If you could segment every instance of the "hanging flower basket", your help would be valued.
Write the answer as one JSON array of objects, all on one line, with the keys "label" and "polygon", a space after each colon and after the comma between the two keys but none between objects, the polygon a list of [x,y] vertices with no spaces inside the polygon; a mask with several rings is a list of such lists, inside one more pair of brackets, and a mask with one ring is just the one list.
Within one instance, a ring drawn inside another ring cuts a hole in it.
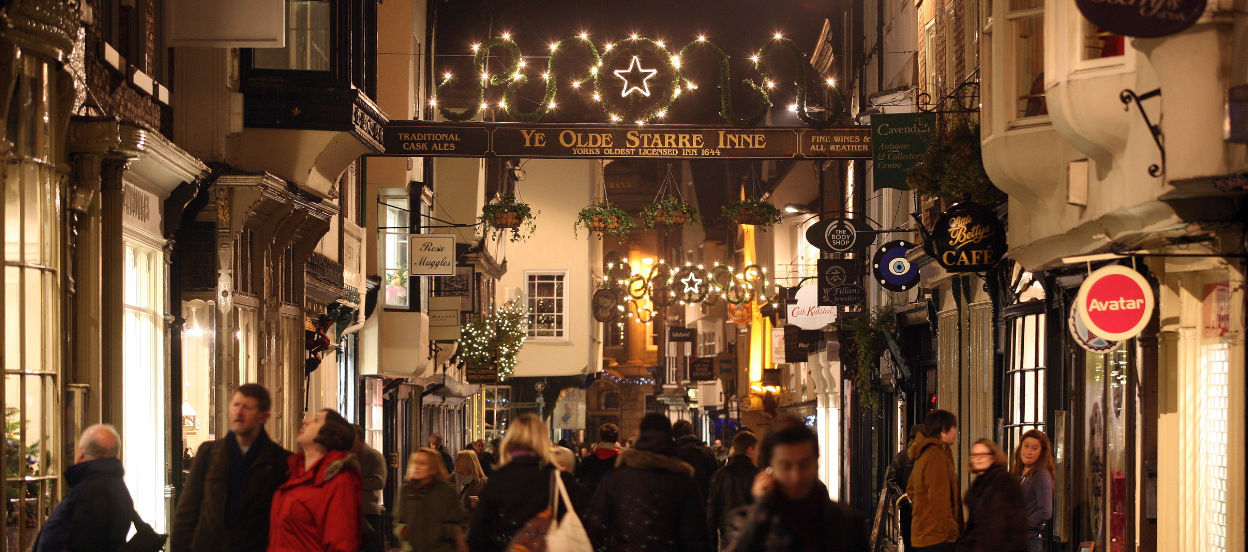
[{"label": "hanging flower basket", "polygon": [[982,162],[979,125],[964,116],[943,121],[927,150],[907,173],[906,183],[910,188],[926,196],[941,198],[951,203],[967,199],[986,205],[996,204],[1006,198],[1005,194],[995,187],[987,175]]},{"label": "hanging flower basket", "polygon": [[581,226],[593,232],[609,233],[618,236],[626,235],[636,226],[633,217],[625,211],[607,201],[603,201],[584,208],[578,213],[578,218],[574,225],[574,234]]},{"label": "hanging flower basket", "polygon": [[666,227],[675,227],[685,224],[691,224],[699,220],[698,214],[694,208],[676,196],[668,196],[642,209],[641,216],[643,222],[649,229],[657,226]]},{"label": "hanging flower basket", "polygon": [[781,211],[773,205],[761,200],[754,199],[734,202],[722,207],[722,214],[724,218],[738,224],[758,226],[764,231],[770,226],[781,222],[782,216]]},{"label": "hanging flower basket", "polygon": [[[513,193],[506,193],[497,197],[496,201],[485,205],[479,218],[479,222],[487,227],[491,227],[499,231],[510,230],[512,242],[529,238],[535,229],[534,215],[529,205],[518,200]],[[525,226],[522,233],[521,226]]]}]

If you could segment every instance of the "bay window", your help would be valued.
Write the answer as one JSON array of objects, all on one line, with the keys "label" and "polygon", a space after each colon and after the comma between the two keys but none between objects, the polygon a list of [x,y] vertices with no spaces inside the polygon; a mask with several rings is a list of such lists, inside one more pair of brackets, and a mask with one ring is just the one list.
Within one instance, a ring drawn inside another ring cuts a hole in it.
[{"label": "bay window", "polygon": [[411,202],[407,190],[400,188],[382,189],[379,195],[379,229],[381,236],[380,268],[384,290],[384,306],[405,309],[411,307],[410,256],[409,237],[412,231],[410,206]]},{"label": "bay window", "polygon": [[1048,114],[1045,98],[1044,71],[1044,0],[1010,0],[1006,19],[1009,25],[1011,47],[1013,51],[1014,93],[1016,100],[1015,117],[1020,118],[1036,117]]}]

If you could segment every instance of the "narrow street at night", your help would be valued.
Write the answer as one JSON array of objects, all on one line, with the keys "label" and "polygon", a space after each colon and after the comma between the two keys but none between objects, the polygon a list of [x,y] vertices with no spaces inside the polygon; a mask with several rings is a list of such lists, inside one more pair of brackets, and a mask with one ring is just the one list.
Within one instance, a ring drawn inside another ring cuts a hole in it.
[{"label": "narrow street at night", "polygon": [[0,153],[4,154],[0,318],[4,552],[1248,552],[1248,385],[1245,342],[1248,220],[1248,0],[0,0]]}]

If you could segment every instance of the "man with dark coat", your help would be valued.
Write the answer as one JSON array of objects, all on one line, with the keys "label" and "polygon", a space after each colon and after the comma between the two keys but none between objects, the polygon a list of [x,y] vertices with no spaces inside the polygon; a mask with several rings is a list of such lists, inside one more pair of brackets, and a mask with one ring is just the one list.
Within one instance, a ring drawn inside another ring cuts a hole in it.
[{"label": "man with dark coat", "polygon": [[695,472],[694,477],[703,499],[708,496],[711,477],[719,467],[719,464],[710,448],[703,444],[693,433],[693,426],[688,420],[678,420],[672,427],[672,432],[677,448],[677,456],[683,461],[692,466]]},{"label": "man with dark coat", "polygon": [[[913,463],[909,456],[909,448],[921,432],[923,425],[913,425],[909,433],[909,440],[895,456],[885,477],[886,481],[896,486],[900,493],[906,494]],[[910,530],[912,515],[912,501],[908,500],[901,503],[898,512],[899,521],[901,526],[901,535],[907,550],[912,549]]]},{"label": "man with dark coat", "polygon": [[484,474],[487,478],[494,472],[494,466],[497,462],[495,456],[486,448],[486,443],[483,439],[479,439],[473,443],[472,448],[476,454]]},{"label": "man with dark coat", "polygon": [[609,472],[615,468],[616,458],[621,452],[618,442],[619,434],[619,428],[615,424],[607,423],[601,425],[599,429],[599,442],[595,444],[591,453],[583,459],[577,470],[576,476],[580,483],[586,487],[588,494],[592,496],[603,477]]},{"label": "man with dark coat", "polygon": [[596,551],[622,551],[705,552],[708,548],[704,505],[693,477],[693,468],[677,458],[669,420],[663,414],[649,413],[641,421],[641,434],[635,446],[620,453],[617,458],[617,467],[602,479],[593,497],[586,519],[585,527]]},{"label": "man with dark coat", "polygon": [[70,491],[55,507],[42,527],[31,549],[35,552],[91,551],[112,552],[125,543],[131,524],[133,502],[123,480],[124,469],[118,458],[120,439],[115,429],[108,425],[98,424],[89,427],[83,432],[75,453],[75,464],[64,472]]},{"label": "man with dark coat", "polygon": [[383,520],[382,494],[386,481],[387,467],[383,454],[368,444],[366,440],[366,429],[361,425],[355,425],[356,441],[353,451],[359,461],[361,481],[361,512],[365,522],[363,539],[365,552],[385,552],[385,534],[382,526]]},{"label": "man with dark coat", "polygon": [[781,417],[774,422],[760,445],[759,463],[767,469],[756,474],[751,490],[753,503],[732,512],[730,543],[725,550],[733,552],[787,552],[817,550],[821,552],[857,552],[869,550],[866,519],[853,509],[833,502],[829,497],[827,488],[818,480],[819,450],[817,436],[797,418]]},{"label": "man with dark coat", "polygon": [[431,433],[428,439],[429,446],[439,453],[446,467],[448,473],[455,473],[454,459],[445,448],[443,436],[439,433]]},{"label": "man with dark coat", "polygon": [[733,440],[732,453],[725,466],[716,471],[712,478],[707,504],[708,535],[715,550],[719,549],[721,529],[726,536],[729,529],[721,526],[728,513],[734,509],[748,504],[751,498],[750,491],[759,469],[756,465],[758,454],[758,439],[752,432],[745,431],[737,433]]},{"label": "man with dark coat", "polygon": [[267,390],[259,384],[250,383],[237,387],[229,406],[230,430],[224,438],[204,443],[199,448],[175,511],[169,545],[169,552],[262,551],[267,549],[269,542],[270,507],[274,493],[287,480],[289,452],[269,439],[263,425],[270,416],[271,398]]}]

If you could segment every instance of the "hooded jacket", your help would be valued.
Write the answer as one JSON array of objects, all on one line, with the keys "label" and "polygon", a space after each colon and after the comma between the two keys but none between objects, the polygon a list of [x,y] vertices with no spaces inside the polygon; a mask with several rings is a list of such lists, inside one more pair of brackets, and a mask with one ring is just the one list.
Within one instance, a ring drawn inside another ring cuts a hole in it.
[{"label": "hooded jacket", "polygon": [[304,453],[295,454],[288,459],[290,478],[277,490],[272,502],[269,552],[303,552],[312,551],[335,552],[358,552],[361,547],[361,481],[358,462],[354,454],[342,451],[330,451],[309,468],[305,469]]},{"label": "hooded jacket", "polygon": [[273,495],[287,477],[289,452],[270,440],[262,429],[261,434],[253,443],[246,456],[252,457],[242,476],[237,499],[238,517],[233,525],[228,524],[226,511],[229,492],[231,449],[238,447],[232,433],[221,439],[204,443],[199,447],[189,475],[186,480],[174,515],[169,542],[171,552],[214,552],[224,550],[243,552],[260,552],[267,549],[269,542],[270,507]]},{"label": "hooded jacket", "polygon": [[617,456],[616,468],[604,477],[593,497],[584,524],[597,552],[614,552],[662,551],[667,552],[693,551],[705,552],[708,548],[704,502],[693,478],[694,469],[676,457],[675,445],[670,438],[651,438],[644,434],[635,447],[624,451]]},{"label": "hooded jacket", "polygon": [[31,550],[35,552],[113,552],[124,543],[131,525],[130,514],[133,510],[133,501],[123,481],[124,470],[120,461],[114,457],[78,463],[66,469],[64,476],[71,490],[55,507],[44,524]]},{"label": "hooded jacket", "polygon": [[958,540],[962,530],[963,517],[958,478],[950,447],[938,437],[928,438],[920,432],[909,449],[909,457],[914,461],[907,488],[912,501],[911,539],[914,546],[920,548]]},{"label": "hooded jacket", "polygon": [[702,498],[705,499],[709,494],[711,478],[720,466],[714,454],[709,447],[702,444],[698,438],[691,434],[687,434],[675,438],[678,458],[694,468],[694,478],[698,485]]},{"label": "hooded jacket", "polygon": [[975,477],[966,493],[965,502],[969,516],[966,522],[965,532],[958,546],[959,550],[970,552],[1026,552],[1026,530],[1024,526],[1027,517],[1023,504],[1023,493],[1018,483],[1003,467],[994,465]]},{"label": "hooded jacket", "polygon": [[576,476],[580,483],[586,487],[588,492],[591,496],[605,475],[615,468],[616,457],[622,452],[617,443],[612,443],[608,445],[601,444],[597,445],[592,453],[583,459],[576,471]]}]

